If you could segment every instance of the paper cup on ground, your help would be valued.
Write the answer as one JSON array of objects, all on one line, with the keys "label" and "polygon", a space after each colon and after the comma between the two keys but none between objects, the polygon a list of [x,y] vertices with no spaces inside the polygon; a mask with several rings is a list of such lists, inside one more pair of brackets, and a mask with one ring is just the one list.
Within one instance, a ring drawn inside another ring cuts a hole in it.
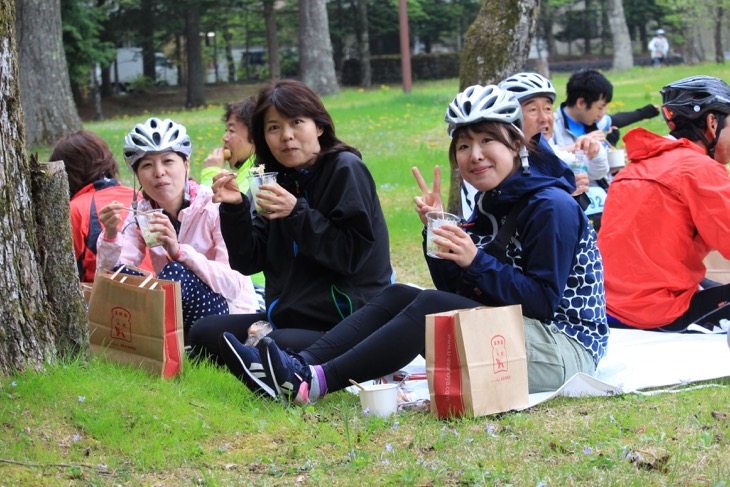
[{"label": "paper cup on ground", "polygon": [[251,192],[254,198],[255,204],[255,208],[258,213],[262,213],[265,211],[259,205],[256,201],[257,197],[260,192],[259,187],[263,185],[271,185],[276,184],[276,181],[278,173],[276,172],[268,172],[260,174],[255,173],[248,177],[250,182]]},{"label": "paper cup on ground", "polygon": [[379,417],[385,417],[389,416],[397,411],[398,405],[397,395],[398,387],[394,382],[390,384],[385,384],[363,385],[364,390],[358,390],[363,411]]},{"label": "paper cup on ground", "polygon": [[152,210],[148,212],[141,212],[137,213],[136,218],[137,221],[146,244],[150,248],[162,245],[162,243],[158,238],[160,233],[151,231],[149,226],[150,224],[150,220],[162,212],[161,208],[156,210]]},{"label": "paper cup on ground", "polygon": [[433,234],[433,229],[445,224],[450,224],[457,225],[461,219],[458,216],[448,213],[440,211],[432,211],[426,213],[427,221],[427,228],[426,245],[427,255],[434,258],[441,258],[436,255],[436,252],[443,251],[434,241],[434,238],[439,238]]},{"label": "paper cup on ground", "polygon": [[626,163],[625,158],[625,150],[613,150],[608,152],[608,160],[610,168],[619,168],[624,167]]}]

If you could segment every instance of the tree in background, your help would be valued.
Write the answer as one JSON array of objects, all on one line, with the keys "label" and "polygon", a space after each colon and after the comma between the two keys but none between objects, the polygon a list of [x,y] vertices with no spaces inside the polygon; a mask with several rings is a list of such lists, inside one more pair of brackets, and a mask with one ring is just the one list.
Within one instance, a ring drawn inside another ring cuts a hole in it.
[{"label": "tree in background", "polygon": [[19,50],[18,54],[20,70],[21,97],[26,123],[26,141],[31,146],[52,144],[62,136],[80,129],[81,123],[72,97],[68,72],[62,42],[60,0],[16,0],[17,17],[16,27]]},{"label": "tree in background", "polygon": [[[31,38],[15,35],[15,6],[13,0],[0,0],[0,116],[3,120],[0,129],[0,219],[4,222],[0,227],[2,274],[0,288],[0,375],[30,367],[39,368],[62,357],[70,357],[89,351],[86,318],[73,257],[68,200],[68,183],[62,162],[52,166],[61,171],[51,174],[40,171],[40,166],[25,157],[25,134],[21,104],[17,42],[30,42]],[[46,0],[42,5],[23,2],[24,16],[47,18],[40,12],[46,9],[55,11],[57,41],[53,47],[56,54],[63,53],[60,44],[60,4]],[[44,37],[54,33],[41,22],[38,34]],[[67,70],[63,71],[68,86]],[[47,78],[54,74],[46,70]]]},{"label": "tree in background", "polygon": [[185,30],[187,62],[187,88],[186,107],[196,107],[205,105],[204,84],[205,70],[202,60],[201,40],[199,35],[200,31],[200,8],[195,1],[190,1],[185,11]]},{"label": "tree in background", "polygon": [[74,99],[78,104],[86,95],[83,90],[89,83],[91,73],[96,65],[106,67],[112,63],[116,55],[115,44],[105,37],[106,28],[105,23],[109,17],[109,7],[99,3],[96,8],[88,8],[88,3],[84,0],[61,0],[61,12],[63,39],[63,47],[68,64],[69,76]]},{"label": "tree in background", "polygon": [[360,86],[367,88],[372,85],[372,72],[370,60],[370,45],[368,23],[368,19],[367,0],[357,0],[356,31],[356,37],[358,44],[358,51],[360,62]]},{"label": "tree in background", "polygon": [[299,7],[299,39],[300,75],[303,82],[321,96],[339,92],[334,65],[332,46],[330,39],[328,19],[326,5],[326,0],[300,0]]},{"label": "tree in background", "polygon": [[624,13],[623,4],[622,0],[608,0],[608,20],[612,34],[613,56],[613,69],[618,70],[626,70],[633,67],[633,54],[631,41]]},{"label": "tree in background", "polygon": [[274,8],[275,0],[263,0],[264,14],[266,29],[266,36],[268,52],[268,61],[270,76],[271,79],[276,80],[281,78],[281,66],[279,52],[279,46],[277,34],[278,30],[276,20],[276,13]]}]

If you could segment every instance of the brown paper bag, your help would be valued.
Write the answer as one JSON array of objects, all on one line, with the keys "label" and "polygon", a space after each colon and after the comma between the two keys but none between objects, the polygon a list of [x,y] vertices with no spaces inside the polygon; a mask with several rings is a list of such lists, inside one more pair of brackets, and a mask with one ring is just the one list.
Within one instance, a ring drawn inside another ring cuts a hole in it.
[{"label": "brown paper bag", "polygon": [[499,307],[483,307],[426,315],[426,368],[431,400],[431,411],[440,418],[468,416],[480,416],[527,407],[529,401],[527,371],[527,361],[524,329],[520,305]]},{"label": "brown paper bag", "polygon": [[139,365],[149,371],[170,378],[181,372],[183,352],[183,325],[180,286],[179,282],[155,279],[150,276],[133,276],[119,273],[113,274],[98,273],[95,278],[88,311],[89,321],[90,345],[92,353],[102,353],[111,360]]}]

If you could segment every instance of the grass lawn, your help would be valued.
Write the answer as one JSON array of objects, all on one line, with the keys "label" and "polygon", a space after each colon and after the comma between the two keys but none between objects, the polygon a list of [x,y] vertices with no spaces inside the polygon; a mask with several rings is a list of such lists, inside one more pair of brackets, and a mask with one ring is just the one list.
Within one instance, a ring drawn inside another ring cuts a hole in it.
[{"label": "grass lawn", "polygon": [[[287,407],[254,396],[228,373],[211,366],[186,364],[185,372],[174,380],[159,380],[139,371],[102,362],[92,356],[0,379],[0,485],[161,485],[395,485],[527,485],[689,485],[721,486],[730,483],[730,399],[728,379],[715,382],[721,386],[654,396],[627,395],[610,398],[556,399],[526,411],[482,418],[444,421],[416,411],[401,412],[388,420],[362,415],[356,396],[344,392],[332,394],[313,407]],[[375,178],[390,228],[392,259],[399,281],[431,286],[420,250],[420,224],[411,202],[417,188],[409,170],[414,165],[429,174],[436,163],[444,166],[444,181],[448,181],[447,136],[442,114],[459,87],[457,79],[415,84],[411,95],[404,95],[399,86],[380,86],[368,90],[348,89],[324,99],[342,139],[360,148]],[[135,108],[134,115],[120,115],[102,122],[86,122],[84,127],[102,135],[121,158],[123,137],[134,125],[152,115],[171,118],[186,125],[193,139],[193,177],[199,173],[201,160],[220,143],[222,106],[214,104],[201,110],[177,111]],[[699,73],[730,79],[730,68],[709,64],[695,67],[637,68],[625,73],[606,73],[616,89],[610,111],[617,112],[661,101],[658,90],[668,82]],[[661,133],[667,132],[662,119],[657,117],[643,126]],[[561,98],[568,75],[557,73],[553,78]],[[131,174],[125,166],[121,178],[131,185]],[[44,158],[51,150],[47,148],[35,148]],[[241,87],[241,96],[250,93],[252,87]]]}]

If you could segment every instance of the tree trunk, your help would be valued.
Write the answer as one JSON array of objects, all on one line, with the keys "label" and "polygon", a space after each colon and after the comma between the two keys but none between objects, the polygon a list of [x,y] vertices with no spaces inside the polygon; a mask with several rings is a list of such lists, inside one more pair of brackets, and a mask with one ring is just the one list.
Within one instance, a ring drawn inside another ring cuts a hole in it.
[{"label": "tree trunk", "polygon": [[205,79],[205,67],[202,60],[202,51],[200,37],[200,11],[198,6],[194,2],[186,9],[185,20],[186,41],[187,53],[187,100],[186,105],[188,108],[201,106],[205,105],[204,85]]},{"label": "tree trunk", "polygon": [[[584,46],[584,54],[589,57],[592,53],[591,38],[591,29],[585,29]],[[583,18],[586,25],[589,25],[591,13],[592,5],[591,6],[592,0],[584,0]]]},{"label": "tree trunk", "polygon": [[274,7],[275,0],[263,0],[264,9],[264,13],[266,28],[266,33],[268,53],[268,62],[271,80],[277,80],[281,78],[281,70],[278,40],[278,32]]},{"label": "tree trunk", "polygon": [[225,53],[226,64],[228,73],[228,83],[234,83],[236,80],[236,72],[235,65],[232,48],[232,35],[230,30],[227,26],[223,32],[224,45]]},{"label": "tree trunk", "polygon": [[357,41],[359,46],[360,60],[360,86],[368,88],[372,85],[372,72],[370,60],[369,39],[369,30],[367,16],[367,0],[357,0],[357,12],[356,33]]},{"label": "tree trunk", "polygon": [[21,101],[25,117],[26,141],[29,146],[50,145],[63,136],[81,129],[81,123],[72,95],[66,61],[62,43],[60,0],[16,0],[17,14],[16,24],[20,80]]},{"label": "tree trunk", "polygon": [[140,40],[142,51],[143,75],[154,83],[156,80],[156,62],[155,43],[154,36],[156,27],[153,8],[153,0],[142,0],[141,4],[139,28],[140,28]]},{"label": "tree trunk", "polygon": [[38,165],[37,156],[31,156],[32,189],[33,195],[33,212],[38,238],[38,250],[36,259],[40,261],[44,284],[47,292],[47,303],[56,325],[48,327],[57,351],[65,357],[88,351],[88,333],[86,309],[83,305],[82,295],[72,249],[73,245],[70,222],[68,178],[64,169],[63,160]]},{"label": "tree trunk", "polygon": [[[532,39],[535,33],[539,0],[485,0],[474,22],[467,31],[464,48],[461,53],[460,62],[460,90],[475,84],[494,84],[515,73],[523,71],[525,62],[528,56]],[[461,201],[459,192],[461,180],[456,166],[452,165],[448,203],[449,213],[461,214]]]},{"label": "tree trunk", "polygon": [[724,9],[721,4],[718,8],[717,16],[715,18],[715,30],[714,34],[715,52],[715,61],[719,64],[723,64],[725,60],[723,47],[722,40],[722,21],[724,14]]},{"label": "tree trunk", "polygon": [[608,20],[611,29],[613,48],[613,69],[621,71],[631,69],[634,64],[632,47],[624,12],[622,0],[608,0],[608,7],[609,11]]},{"label": "tree trunk", "polygon": [[299,35],[300,73],[302,80],[306,85],[321,96],[339,92],[334,66],[333,53],[330,38],[326,5],[326,0],[299,0]]},{"label": "tree trunk", "polygon": [[[2,247],[0,254],[0,266],[3,270],[0,279],[0,373],[6,374],[29,367],[39,367],[61,356],[69,356],[75,352],[88,350],[86,323],[78,280],[73,262],[68,205],[68,188],[66,175],[63,171],[60,178],[50,177],[54,181],[60,181],[63,189],[35,184],[31,181],[32,168],[25,157],[25,137],[20,99],[20,82],[14,21],[15,8],[13,0],[0,0],[0,116],[4,121],[0,126],[0,221],[0,240]],[[42,182],[46,176],[38,175],[33,182]]]}]

